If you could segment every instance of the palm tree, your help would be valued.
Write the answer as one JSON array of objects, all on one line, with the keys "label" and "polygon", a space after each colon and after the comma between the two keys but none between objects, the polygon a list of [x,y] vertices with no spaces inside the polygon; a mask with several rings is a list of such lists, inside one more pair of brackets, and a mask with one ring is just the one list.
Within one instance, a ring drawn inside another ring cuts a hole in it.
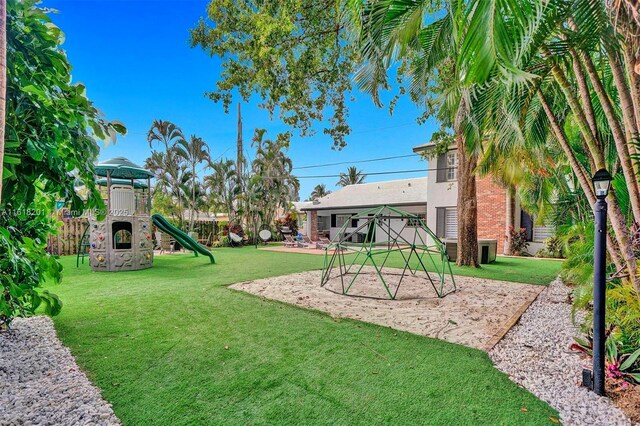
[{"label": "palm tree", "polygon": [[[636,252],[629,234],[628,222],[640,223],[639,164],[634,164],[634,156],[639,152],[638,141],[640,122],[640,78],[634,70],[637,64],[634,54],[640,43],[636,38],[626,36],[637,32],[638,24],[624,7],[617,9],[617,23],[607,9],[609,3],[597,0],[587,1],[572,0],[548,2],[540,0],[506,1],[501,8],[492,9],[492,1],[471,0],[466,10],[470,30],[458,61],[466,66],[465,80],[483,87],[469,114],[477,116],[489,151],[508,152],[513,145],[519,145],[525,149],[541,145],[555,145],[559,147],[584,196],[592,207],[596,200],[589,177],[600,168],[611,169],[624,184],[625,195],[611,190],[608,197],[610,222],[614,234],[607,234],[609,253],[618,269],[625,269],[636,291],[640,293],[640,278],[637,267]],[[622,194],[629,200],[622,203]]]},{"label": "palm tree", "polygon": [[[145,163],[148,168],[153,171],[157,178],[161,188],[162,188],[176,198],[179,212],[178,218],[181,225],[183,221],[183,200],[185,197],[184,185],[187,172],[184,160],[178,153],[176,147],[179,142],[184,140],[184,136],[181,129],[171,122],[162,120],[154,120],[150,129],[147,134],[147,140],[152,150],[151,155]],[[153,149],[153,143],[160,144],[164,151],[157,151]]]},{"label": "palm tree", "polygon": [[354,185],[360,184],[364,183],[366,176],[362,171],[357,169],[354,165],[348,168],[347,173],[340,173],[340,179],[337,184],[341,186]]},{"label": "palm tree", "polygon": [[465,43],[467,20],[464,2],[459,0],[450,0],[442,2],[446,5],[443,16],[428,23],[429,13],[440,2],[432,1],[381,0],[373,2],[358,2],[362,45],[362,52],[365,63],[356,76],[361,88],[370,93],[376,103],[380,105],[379,89],[388,89],[387,70],[399,60],[401,72],[409,79],[409,94],[411,99],[425,107],[427,114],[436,115],[445,128],[452,128],[458,156],[458,249],[457,264],[477,267],[477,229],[476,168],[479,137],[468,130],[476,127],[469,114],[474,88],[464,83],[465,68],[458,64],[457,59]]},{"label": "palm tree", "polygon": [[2,200],[2,192],[3,168],[5,144],[5,121],[6,101],[7,79],[7,72],[6,65],[7,55],[6,49],[7,43],[7,33],[6,0],[0,0],[0,204]]},{"label": "palm tree", "polygon": [[197,178],[196,167],[202,163],[206,163],[205,170],[211,161],[209,147],[205,141],[195,135],[191,135],[189,141],[182,139],[178,140],[175,147],[177,155],[184,159],[191,170],[191,191],[190,189],[191,199],[189,225],[189,229],[192,230],[194,225],[195,213],[197,209],[196,204],[196,196]]},{"label": "palm tree", "polygon": [[230,223],[235,221],[235,211],[234,206],[236,198],[240,195],[240,187],[237,180],[235,164],[232,160],[227,159],[214,162],[211,167],[214,172],[204,178],[205,186],[209,192],[212,207],[216,209],[220,209],[227,214]]},{"label": "palm tree", "polygon": [[314,187],[314,188],[310,195],[310,200],[316,200],[320,198],[324,197],[330,194],[332,192],[328,190],[327,190],[325,184],[319,184]]},{"label": "palm tree", "polygon": [[275,218],[278,209],[286,210],[294,199],[298,199],[299,185],[299,180],[292,175],[293,167],[291,159],[287,155],[290,137],[288,133],[278,135],[275,140],[264,139],[267,130],[261,129],[256,129],[252,144],[256,149],[256,156],[251,165],[253,175],[249,182],[253,185],[252,193],[260,193],[260,206],[264,222],[271,223]]}]

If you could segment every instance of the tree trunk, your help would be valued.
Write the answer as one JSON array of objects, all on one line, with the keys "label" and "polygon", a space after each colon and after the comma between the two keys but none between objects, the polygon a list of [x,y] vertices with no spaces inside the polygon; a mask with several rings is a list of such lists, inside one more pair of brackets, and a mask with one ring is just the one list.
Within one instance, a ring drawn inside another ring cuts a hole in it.
[{"label": "tree trunk", "polygon": [[[576,176],[583,192],[586,196],[589,203],[592,207],[595,205],[596,199],[590,180],[586,171],[576,157],[562,128],[558,120],[553,113],[542,93],[539,90],[537,94],[546,115],[550,122],[552,130],[558,142],[563,150],[569,161],[571,168]],[[607,249],[617,268],[621,270],[625,263],[622,254],[619,250],[618,246],[613,243],[611,236],[607,233]]]},{"label": "tree trunk", "polygon": [[635,172],[634,172],[630,154],[627,143],[626,136],[619,121],[612,103],[600,79],[594,64],[589,56],[583,53],[581,56],[593,87],[597,95],[606,117],[608,123],[611,130],[618,154],[618,158],[629,190],[629,194],[635,221],[640,221],[640,193]]},{"label": "tree trunk", "polygon": [[196,169],[195,164],[195,162],[192,166],[192,198],[191,202],[192,202],[190,214],[190,221],[189,232],[193,232],[193,228],[195,219],[195,209],[196,203],[195,190],[196,178],[195,173]]},{"label": "tree trunk", "polygon": [[7,72],[6,61],[7,57],[6,52],[6,38],[7,30],[6,7],[6,0],[0,0],[0,206],[2,203],[2,190],[4,154],[5,138],[5,129],[6,101],[7,79]]},{"label": "tree trunk", "polygon": [[458,185],[457,204],[458,226],[457,258],[456,263],[459,266],[463,266],[480,267],[477,260],[478,254],[476,176],[475,171],[477,164],[477,156],[474,154],[468,154],[463,135],[461,131],[461,124],[467,112],[466,103],[462,97],[457,113],[455,121],[456,142],[458,154],[458,170],[457,177]]},{"label": "tree trunk", "polygon": [[512,255],[512,244],[511,231],[514,227],[514,198],[513,189],[509,187],[506,191],[506,213],[505,234],[505,238],[504,255]]}]

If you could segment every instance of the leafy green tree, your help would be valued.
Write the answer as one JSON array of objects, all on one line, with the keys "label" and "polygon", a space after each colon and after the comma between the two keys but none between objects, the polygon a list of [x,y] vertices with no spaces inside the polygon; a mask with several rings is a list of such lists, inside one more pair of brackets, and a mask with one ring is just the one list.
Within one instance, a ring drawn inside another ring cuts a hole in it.
[{"label": "leafy green tree", "polygon": [[209,197],[211,201],[211,206],[216,212],[221,211],[227,214],[230,224],[236,220],[235,210],[236,198],[241,194],[241,187],[238,182],[235,164],[232,160],[226,159],[212,163],[211,169],[214,172],[204,178],[204,183],[205,187],[209,192]]},{"label": "leafy green tree", "polygon": [[199,185],[198,180],[198,176],[195,168],[205,162],[205,172],[211,161],[209,147],[205,141],[195,135],[191,135],[190,140],[182,139],[178,140],[176,147],[176,152],[187,164],[190,168],[191,175],[190,202],[190,207],[189,230],[193,229],[195,214],[198,210],[198,206],[196,194]]},{"label": "leafy green tree", "polygon": [[7,34],[7,4],[6,0],[0,0],[0,202],[1,204],[2,190],[3,165],[5,138],[5,125],[6,103],[7,79],[7,73],[6,66],[7,54],[6,50],[7,46],[7,42],[6,38]]},{"label": "leafy green tree", "polygon": [[[179,226],[182,226],[184,221],[184,200],[189,198],[190,191],[186,187],[191,178],[191,174],[188,168],[184,156],[179,155],[178,146],[186,140],[181,129],[173,123],[163,120],[154,120],[150,129],[147,134],[147,138],[150,148],[152,148],[151,155],[145,162],[145,167],[153,172],[156,178],[158,188],[176,198],[178,209],[178,216]],[[160,145],[163,150],[160,151],[153,149],[154,144]]]},{"label": "leafy green tree", "polygon": [[278,135],[275,140],[265,139],[266,130],[257,128],[251,145],[256,149],[255,159],[251,162],[252,175],[249,179],[249,183],[252,187],[251,192],[256,195],[254,203],[258,204],[258,209],[262,214],[263,223],[271,224],[275,220],[278,210],[288,210],[291,202],[298,199],[299,181],[292,173],[293,169],[293,164],[287,153],[291,136],[287,133]]},{"label": "leafy green tree", "polygon": [[608,248],[613,261],[640,295],[640,278],[637,267],[637,251],[627,223],[640,221],[640,193],[638,185],[638,165],[632,160],[638,151],[637,141],[640,118],[640,78],[634,70],[637,62],[635,55],[640,44],[632,35],[637,32],[637,22],[622,8],[614,23],[610,3],[595,0],[583,1],[572,0],[548,2],[531,0],[527,1],[482,2],[473,0],[466,9],[470,31],[457,62],[467,66],[466,81],[483,87],[470,112],[482,123],[481,132],[487,137],[488,152],[508,152],[510,146],[519,145],[527,149],[540,144],[557,144],[563,153],[586,199],[593,205],[596,199],[589,177],[598,169],[607,168],[625,180],[624,192],[628,194],[628,211],[621,202],[619,191],[611,191],[608,198],[612,232],[608,237]]},{"label": "leafy green tree", "polygon": [[[453,141],[457,149],[458,161],[457,177],[458,185],[458,265],[477,266],[477,213],[476,176],[478,136],[471,132],[465,132],[465,128],[471,128],[473,116],[469,115],[470,103],[475,88],[464,83],[465,68],[457,63],[466,35],[467,17],[464,13],[465,4],[462,0],[432,1],[379,0],[370,2],[361,1],[355,2],[360,19],[359,24],[362,54],[365,61],[357,76],[360,87],[372,95],[376,103],[380,105],[379,90],[390,88],[387,75],[389,68],[393,68],[402,81],[407,80],[409,97],[425,110],[425,115],[435,115],[445,128],[453,128]],[[440,4],[444,5],[441,17],[435,19],[430,15]],[[401,94],[406,92],[402,87]]]},{"label": "leafy green tree", "polygon": [[[104,204],[95,186],[94,165],[99,151],[98,140],[115,140],[117,134],[126,132],[123,125],[115,121],[108,122],[87,97],[84,85],[72,82],[69,62],[61,45],[64,35],[50,20],[45,9],[37,8],[34,0],[8,0],[7,5],[7,78],[5,149],[0,226],[0,327],[8,327],[13,317],[31,315],[43,304],[47,313],[54,315],[61,310],[61,302],[55,295],[38,289],[46,276],[55,281],[61,279],[61,267],[55,259],[45,251],[47,236],[56,232],[57,224],[51,215],[57,200],[64,200],[76,213],[88,208],[104,211]],[[76,194],[74,185],[78,179],[86,188],[86,202]]]},{"label": "leafy green tree", "polygon": [[362,184],[366,178],[366,174],[359,170],[354,166],[348,167],[347,173],[340,173],[340,178],[337,184],[338,185],[342,186]]},{"label": "leafy green tree", "polygon": [[191,45],[198,46],[211,55],[222,58],[222,73],[215,90],[207,94],[213,101],[221,102],[228,111],[235,89],[246,102],[255,93],[262,99],[262,107],[272,114],[278,112],[285,123],[299,130],[302,135],[313,135],[313,122],[328,122],[324,132],[332,137],[336,148],[345,147],[345,137],[350,131],[346,121],[348,114],[346,103],[352,85],[351,76],[358,62],[359,52],[353,37],[351,11],[346,2],[335,0],[284,0],[278,1],[212,0],[207,8],[207,19],[202,19],[191,31]]}]

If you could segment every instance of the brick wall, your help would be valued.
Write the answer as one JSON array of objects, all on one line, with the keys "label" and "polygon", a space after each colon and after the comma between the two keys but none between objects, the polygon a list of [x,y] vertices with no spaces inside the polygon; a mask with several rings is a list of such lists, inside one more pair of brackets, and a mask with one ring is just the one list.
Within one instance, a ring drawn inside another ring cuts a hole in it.
[{"label": "brick wall", "polygon": [[497,240],[497,254],[503,254],[505,241],[506,211],[506,190],[494,183],[491,176],[477,177],[478,220],[478,239],[493,239]]},{"label": "brick wall", "polygon": [[316,210],[312,210],[308,216],[308,220],[310,221],[309,226],[310,231],[310,236],[309,236],[312,241],[318,241],[318,214]]}]

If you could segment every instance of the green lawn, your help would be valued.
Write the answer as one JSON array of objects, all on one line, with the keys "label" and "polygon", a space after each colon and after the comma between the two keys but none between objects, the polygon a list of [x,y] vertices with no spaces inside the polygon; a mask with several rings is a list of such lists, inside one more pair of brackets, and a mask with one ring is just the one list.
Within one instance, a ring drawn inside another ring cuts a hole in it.
[{"label": "green lawn", "polygon": [[[115,273],[92,273],[86,265],[76,270],[74,257],[62,258],[66,273],[62,284],[49,286],[65,303],[62,314],[54,319],[59,335],[126,425],[261,424],[509,424],[551,424],[557,413],[495,369],[485,352],[351,320],[334,320],[324,314],[266,300],[223,287],[234,282],[319,268],[322,256],[286,254],[245,249],[217,249],[215,266],[201,257],[182,255],[156,257],[152,270]],[[517,260],[518,268],[529,265],[521,278],[528,278],[544,265],[535,260]],[[504,259],[506,268],[514,267],[510,260]]]},{"label": "green lawn", "polygon": [[[455,263],[451,263],[453,274],[459,275],[523,283],[548,285],[560,272],[561,262],[557,260],[547,259],[515,257],[508,257],[498,256],[495,262],[483,265],[479,268],[457,267]],[[405,264],[401,254],[393,251],[385,265],[391,267],[403,268]],[[423,259],[424,264],[430,272],[433,268],[426,255]],[[413,268],[419,264],[414,255],[410,262]],[[375,256],[375,262],[384,260],[384,254]],[[362,263],[364,257],[362,254],[357,262]]]}]

